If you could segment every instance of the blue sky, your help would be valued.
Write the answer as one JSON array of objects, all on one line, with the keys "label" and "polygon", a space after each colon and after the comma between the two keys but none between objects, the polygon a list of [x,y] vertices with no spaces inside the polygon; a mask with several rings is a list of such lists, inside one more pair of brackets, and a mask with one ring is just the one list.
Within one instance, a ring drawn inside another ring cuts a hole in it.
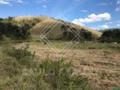
[{"label": "blue sky", "polygon": [[103,28],[107,28],[120,27],[120,0],[0,0],[0,17],[17,16],[23,16],[27,15],[32,16],[36,16],[43,15],[53,17],[60,19],[61,19],[75,23],[75,24],[84,25],[88,27],[99,29]]}]

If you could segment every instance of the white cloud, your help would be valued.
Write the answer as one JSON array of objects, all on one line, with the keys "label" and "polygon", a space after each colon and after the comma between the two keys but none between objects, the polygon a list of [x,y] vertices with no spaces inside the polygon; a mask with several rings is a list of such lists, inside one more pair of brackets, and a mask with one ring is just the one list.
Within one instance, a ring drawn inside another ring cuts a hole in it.
[{"label": "white cloud", "polygon": [[85,25],[78,20],[79,19],[75,19],[71,22],[78,25],[85,26]]},{"label": "white cloud", "polygon": [[98,25],[94,26],[94,29],[100,30],[104,29],[108,29],[112,27],[106,24],[102,24],[104,25]]},{"label": "white cloud", "polygon": [[0,0],[0,4],[7,5],[8,5],[14,2],[17,3],[23,3],[23,0]]},{"label": "white cloud", "polygon": [[108,29],[110,27],[107,25],[102,25],[101,28],[104,29]]},{"label": "white cloud", "polygon": [[94,14],[87,15],[89,16],[85,18],[78,18],[73,20],[72,22],[76,24],[87,23],[91,23],[103,21],[109,21],[111,18],[111,14],[107,13],[97,14],[92,13]]},{"label": "white cloud", "polygon": [[10,3],[6,0],[0,0],[0,4],[8,4]]}]

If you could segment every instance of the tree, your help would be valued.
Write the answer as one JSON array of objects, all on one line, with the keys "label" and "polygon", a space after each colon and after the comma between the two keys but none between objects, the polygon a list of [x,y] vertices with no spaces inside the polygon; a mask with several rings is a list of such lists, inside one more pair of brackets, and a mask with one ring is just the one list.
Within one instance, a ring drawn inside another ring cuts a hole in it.
[{"label": "tree", "polygon": [[100,42],[116,42],[120,43],[120,29],[108,29],[104,31],[102,35],[99,39]]},{"label": "tree", "polygon": [[27,24],[25,24],[21,26],[19,26],[15,24],[8,22],[0,22],[0,33],[1,39],[3,35],[12,39],[27,39],[29,37],[30,33],[29,28],[30,30],[30,26]]},{"label": "tree", "polygon": [[1,18],[0,17],[0,21],[3,21],[5,19]]}]

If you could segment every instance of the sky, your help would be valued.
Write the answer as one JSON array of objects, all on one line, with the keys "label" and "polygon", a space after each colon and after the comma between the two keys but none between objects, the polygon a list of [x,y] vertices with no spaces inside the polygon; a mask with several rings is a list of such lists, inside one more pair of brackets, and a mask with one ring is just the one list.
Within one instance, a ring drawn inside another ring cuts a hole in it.
[{"label": "sky", "polygon": [[98,29],[113,28],[120,27],[120,0],[0,0],[0,17],[3,18],[10,16],[47,16],[53,17],[59,19],[60,19],[74,23],[80,25],[92,28]]}]

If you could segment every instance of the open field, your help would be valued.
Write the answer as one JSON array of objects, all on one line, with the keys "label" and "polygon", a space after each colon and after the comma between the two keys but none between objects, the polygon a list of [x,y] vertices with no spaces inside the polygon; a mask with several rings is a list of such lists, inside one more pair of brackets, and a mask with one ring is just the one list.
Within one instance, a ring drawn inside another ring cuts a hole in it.
[{"label": "open field", "polygon": [[[80,43],[74,42],[76,43],[71,42],[59,41],[51,41],[51,43],[49,43],[45,44],[39,41],[35,42],[36,41],[31,42],[27,42],[19,43],[11,42],[13,43],[7,42],[2,42],[0,46],[1,51],[3,50],[1,49],[10,48],[10,46],[14,47],[19,48],[23,47],[27,45],[29,46],[29,52],[30,50],[33,54],[35,52],[36,61],[39,62],[46,60],[46,59],[54,61],[64,60],[66,62],[72,62],[73,66],[74,73],[75,75],[79,75],[85,77],[87,77],[90,84],[93,90],[112,90],[113,87],[117,87],[120,86],[120,46],[119,44],[111,43],[104,43],[88,42]],[[0,59],[6,58],[6,55],[5,55],[1,52],[0,53]],[[0,85],[3,84],[3,76],[1,76]],[[6,83],[7,82],[6,80],[8,79],[5,79]],[[3,75],[2,73],[0,74]],[[15,77],[17,78],[16,75]],[[7,89],[2,89],[5,90]],[[4,71],[0,71],[2,72]],[[88,90],[87,88],[86,90]],[[13,69],[14,71],[14,68]]]},{"label": "open field", "polygon": [[[120,46],[119,44],[115,45],[116,44],[111,44],[93,43],[95,44],[89,42],[87,43],[83,43],[81,44],[77,47],[77,45],[75,45],[76,47],[67,47],[64,49],[60,49],[63,48],[64,48],[65,42],[64,43],[64,44],[60,42],[53,42],[54,47],[52,46],[45,45],[39,42],[35,43],[26,43],[30,45],[30,50],[36,52],[36,56],[39,58],[44,59],[49,58],[53,60],[58,60],[61,58],[62,58],[67,61],[72,61],[72,62],[74,65],[74,69],[76,74],[81,74],[79,75],[87,76],[94,86],[103,90],[109,90],[111,87],[116,86],[120,86]],[[25,43],[21,44],[18,44],[17,47],[24,46]],[[55,47],[57,48],[54,48]]]}]

